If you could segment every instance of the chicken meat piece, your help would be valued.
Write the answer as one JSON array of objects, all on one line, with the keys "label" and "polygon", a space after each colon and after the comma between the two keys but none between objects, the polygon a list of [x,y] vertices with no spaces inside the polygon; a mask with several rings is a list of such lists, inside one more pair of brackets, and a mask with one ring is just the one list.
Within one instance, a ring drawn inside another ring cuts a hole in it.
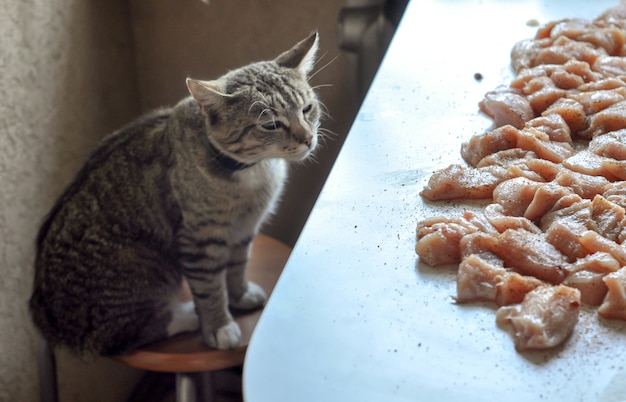
[{"label": "chicken meat piece", "polygon": [[599,306],[605,298],[608,291],[608,288],[602,279],[608,274],[587,270],[582,270],[571,274],[562,284],[579,290],[581,294],[581,302],[591,306]]},{"label": "chicken meat piece", "polygon": [[626,83],[620,79],[615,77],[604,77],[595,81],[589,82],[581,85],[577,90],[583,92],[588,92],[604,90],[611,90],[625,87]]},{"label": "chicken meat piece", "polygon": [[620,160],[626,160],[626,129],[615,131],[596,137],[589,142],[588,147],[588,151],[600,156]]},{"label": "chicken meat piece", "polygon": [[520,216],[514,216],[508,215],[503,212],[503,207],[499,204],[494,203],[487,205],[484,209],[485,216],[494,227],[501,233],[511,229],[522,229],[529,232],[538,234],[542,233],[540,228],[527,218]]},{"label": "chicken meat piece", "polygon": [[580,137],[580,132],[588,128],[588,117],[584,110],[584,108],[582,104],[574,99],[568,98],[560,98],[546,109],[541,115],[546,116],[552,114],[559,114],[567,124],[570,129],[572,138],[576,138]]},{"label": "chicken meat piece", "polygon": [[506,169],[506,178],[524,177],[534,181],[545,181],[543,177],[538,173],[530,169],[528,163],[538,159],[534,152],[525,150],[518,148],[513,148],[511,149],[499,151],[480,160],[476,167],[478,168],[490,166],[498,166]]},{"label": "chicken meat piece", "polygon": [[605,299],[598,309],[598,314],[604,318],[609,319],[626,320],[626,266],[617,271],[604,276],[603,280],[608,288],[608,291]]},{"label": "chicken meat piece", "polygon": [[579,259],[571,265],[571,273],[562,284],[579,289],[581,293],[581,301],[586,304],[593,306],[599,306],[605,298],[608,288],[603,280],[604,276],[620,269],[620,264],[614,257],[605,252],[598,252]]},{"label": "chicken meat piece", "polygon": [[591,199],[597,195],[604,193],[606,189],[610,184],[609,180],[602,176],[595,176],[578,172],[565,168],[559,170],[554,180],[555,183],[569,189],[570,193],[574,193],[585,199]]},{"label": "chicken meat piece", "polygon": [[610,240],[616,242],[625,236],[621,233],[626,230],[625,225],[626,225],[625,208],[611,202],[600,195],[598,195],[592,200],[591,211],[591,223],[590,228],[602,236]]},{"label": "chicken meat piece", "polygon": [[561,223],[571,228],[582,228],[587,229],[591,218],[591,201],[582,199],[577,195],[572,195],[561,198],[554,206],[552,210],[547,213],[540,219],[539,226],[541,230],[546,231],[556,222]]},{"label": "chicken meat piece", "polygon": [[534,152],[538,157],[552,162],[559,163],[574,154],[574,148],[568,142],[561,142],[551,141],[547,134],[532,127],[526,127],[518,132],[517,142],[514,146]]},{"label": "chicken meat piece", "polygon": [[460,251],[459,244],[462,238],[468,234],[478,232],[480,228],[464,218],[455,218],[435,217],[419,222],[416,229],[417,239],[415,250],[421,261],[431,266],[436,266],[459,263],[460,261]]},{"label": "chicken meat piece", "polygon": [[543,64],[564,64],[573,59],[585,62],[592,66],[598,58],[607,55],[606,51],[602,48],[597,48],[589,43],[576,41],[563,36],[560,36],[553,40],[550,45],[539,50],[532,61],[532,66]]},{"label": "chicken meat piece", "polygon": [[526,122],[534,117],[534,112],[527,98],[515,92],[508,88],[488,92],[479,104],[480,110],[491,118],[494,122],[495,127],[507,125],[511,125],[517,128],[523,128]]},{"label": "chicken meat piece", "polygon": [[493,191],[493,199],[494,203],[498,204],[502,207],[501,212],[506,215],[513,216],[523,216],[538,190],[544,183],[533,181],[523,177],[519,177],[504,181],[497,185]]},{"label": "chicken meat piece", "polygon": [[543,116],[535,117],[534,119],[527,121],[526,126],[528,128],[534,128],[547,134],[550,141],[563,142],[570,144],[572,144],[571,132],[569,127],[560,114],[548,114]]},{"label": "chicken meat piece", "polygon": [[581,137],[590,139],[600,135],[626,128],[626,101],[622,101],[613,104],[599,112],[589,116],[589,124],[586,129],[578,133]]},{"label": "chicken meat piece", "polygon": [[484,253],[482,255],[472,254],[464,258],[459,267],[457,275],[457,302],[472,302],[483,301],[494,302],[500,306],[520,303],[528,292],[540,286],[545,285],[545,283],[533,277],[519,275],[519,274],[503,267],[503,261],[493,254],[487,258]]},{"label": "chicken meat piece", "polygon": [[480,256],[484,259],[489,260],[496,259],[500,266],[501,258],[494,254],[497,249],[497,237],[499,233],[492,234],[483,232],[475,232],[465,236],[460,240],[459,245],[461,260],[472,255],[476,255]]},{"label": "chicken meat piece", "polygon": [[503,266],[503,261],[495,256],[488,259],[483,258],[476,254],[471,254],[463,259],[459,266],[457,274],[457,295],[455,300],[462,303],[467,302],[488,301],[495,302],[497,293],[496,285],[506,273],[506,271]]},{"label": "chicken meat piece", "polygon": [[608,173],[605,173],[605,177],[614,177],[618,180],[626,180],[626,160],[617,160],[610,158],[602,158],[602,167]]},{"label": "chicken meat piece", "polygon": [[549,46],[552,42],[552,38],[543,38],[539,39],[526,39],[515,43],[511,51],[511,66],[516,74],[521,74],[526,69],[532,68],[538,64],[535,61],[538,55],[545,47]]},{"label": "chicken meat piece", "polygon": [[552,162],[541,159],[531,159],[526,161],[526,165],[528,169],[542,177],[543,180],[537,180],[540,181],[544,181],[546,182],[554,180],[561,169],[563,168],[561,164],[556,164]]},{"label": "chicken meat piece", "polygon": [[501,234],[498,238],[498,249],[497,254],[505,261],[505,266],[510,268],[523,275],[529,275],[553,284],[559,284],[564,280],[568,273],[569,262],[555,247],[546,240],[545,235],[531,232],[521,229],[508,229]]},{"label": "chicken meat piece", "polygon": [[521,351],[552,348],[561,344],[571,335],[578,320],[581,305],[580,290],[563,285],[556,286],[541,286],[536,288],[528,293],[521,304],[500,307],[496,313],[496,321],[500,326],[512,328],[516,350]]},{"label": "chicken meat piece", "polygon": [[602,195],[608,200],[615,204],[626,208],[626,181],[622,181],[610,183],[605,187],[605,191]]},{"label": "chicken meat piece", "polygon": [[488,235],[496,235],[499,233],[496,229],[486,218],[484,214],[476,213],[468,210],[464,211],[462,216],[468,223],[473,225],[477,228],[479,232]]},{"label": "chicken meat piece", "polygon": [[468,167],[458,164],[453,164],[445,168],[434,172],[429,181],[420,194],[424,198],[434,201],[461,199],[486,199],[491,198],[493,191],[497,184],[506,178],[506,169],[498,166],[489,166],[481,168],[476,168]]},{"label": "chicken meat piece", "polygon": [[619,262],[620,266],[626,266],[626,250],[623,245],[618,244],[604,237],[592,230],[587,231],[583,232],[579,239],[583,247],[587,250],[588,254],[592,254],[600,251],[608,253],[612,256]]},{"label": "chicken meat piece", "polygon": [[601,56],[596,60],[592,66],[593,70],[601,74],[605,77],[621,77],[626,75],[626,61],[623,56],[615,57],[617,56]]},{"label": "chicken meat piece", "polygon": [[545,286],[546,283],[532,276],[525,275],[521,275],[516,272],[509,270],[507,270],[505,274],[496,285],[496,297],[495,301],[498,306],[506,306],[521,303],[529,292],[541,286]]},{"label": "chicken meat piece", "polygon": [[504,125],[484,134],[474,135],[469,141],[462,144],[461,149],[461,155],[468,164],[475,167],[485,157],[499,151],[511,149],[516,147],[518,135],[518,129],[510,125]]},{"label": "chicken meat piece", "polygon": [[538,222],[543,215],[552,209],[559,200],[565,196],[572,194],[572,190],[555,182],[541,184],[535,192],[531,202],[528,205],[526,209],[523,213],[523,216],[533,222]]},{"label": "chicken meat piece", "polygon": [[626,88],[620,87],[619,89],[579,92],[568,94],[568,97],[575,100],[580,103],[583,107],[584,112],[588,115],[592,115],[601,111],[614,104],[626,99]]},{"label": "chicken meat piece", "polygon": [[580,235],[588,229],[584,226],[578,225],[569,225],[566,222],[554,221],[545,232],[546,240],[551,244],[562,254],[567,258],[568,262],[573,263],[589,254],[580,242]]},{"label": "chicken meat piece", "polygon": [[545,77],[534,79],[527,84],[527,89],[530,93],[526,96],[534,114],[539,115],[542,113],[558,100],[567,96],[568,92],[567,90],[556,87],[551,78]]},{"label": "chicken meat piece", "polygon": [[607,166],[607,158],[598,155],[587,150],[582,150],[563,161],[563,166],[572,171],[591,176],[601,177],[609,181],[614,181],[619,179],[616,177]]}]

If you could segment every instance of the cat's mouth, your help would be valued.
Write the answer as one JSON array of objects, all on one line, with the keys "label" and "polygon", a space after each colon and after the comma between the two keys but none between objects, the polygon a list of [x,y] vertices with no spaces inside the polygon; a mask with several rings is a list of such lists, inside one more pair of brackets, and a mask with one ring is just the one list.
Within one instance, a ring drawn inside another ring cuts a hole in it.
[{"label": "cat's mouth", "polygon": [[313,152],[317,145],[317,139],[313,136],[307,141],[283,148],[283,158],[290,161],[297,162],[302,161],[309,157]]}]

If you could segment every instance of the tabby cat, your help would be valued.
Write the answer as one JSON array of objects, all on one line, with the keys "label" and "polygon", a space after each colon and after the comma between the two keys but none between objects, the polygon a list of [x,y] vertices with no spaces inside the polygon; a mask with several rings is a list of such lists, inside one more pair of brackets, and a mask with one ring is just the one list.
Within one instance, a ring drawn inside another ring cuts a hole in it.
[{"label": "tabby cat", "polygon": [[[33,321],[51,343],[65,345],[77,351],[109,355],[125,353],[151,342],[180,332],[200,329],[204,342],[211,347],[226,349],[236,347],[240,340],[240,331],[228,308],[251,309],[264,305],[266,296],[259,286],[244,278],[251,243],[264,219],[272,212],[283,187],[287,161],[301,161],[313,152],[318,140],[320,105],[308,80],[319,41],[316,32],[273,60],[254,63],[230,72],[214,81],[186,80],[190,95],[172,108],[160,109],[145,115],[104,139],[60,198],[41,227],[37,240],[34,286],[29,305]],[[184,277],[193,293],[193,302],[179,302]]]}]

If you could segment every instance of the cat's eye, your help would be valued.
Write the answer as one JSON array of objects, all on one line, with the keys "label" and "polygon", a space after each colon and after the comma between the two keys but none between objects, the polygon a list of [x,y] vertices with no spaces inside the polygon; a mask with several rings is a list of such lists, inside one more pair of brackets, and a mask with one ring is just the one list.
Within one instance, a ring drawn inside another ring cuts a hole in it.
[{"label": "cat's eye", "polygon": [[312,104],[310,104],[308,105],[302,109],[303,114],[306,114],[312,110]]},{"label": "cat's eye", "polygon": [[284,125],[281,121],[277,120],[275,120],[273,121],[262,125],[262,127],[263,129],[271,131],[277,130],[284,127]]}]

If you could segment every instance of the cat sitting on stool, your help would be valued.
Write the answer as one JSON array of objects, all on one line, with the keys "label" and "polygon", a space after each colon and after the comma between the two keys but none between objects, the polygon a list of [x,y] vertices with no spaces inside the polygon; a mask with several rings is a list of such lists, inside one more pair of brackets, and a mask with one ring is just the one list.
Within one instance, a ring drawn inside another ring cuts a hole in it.
[{"label": "cat sitting on stool", "polygon": [[[251,243],[264,219],[273,211],[285,182],[287,161],[301,161],[311,154],[317,143],[321,105],[308,82],[318,44],[316,32],[273,60],[255,63],[230,72],[215,81],[186,80],[191,95],[172,108],[157,110],[142,117],[104,139],[60,198],[41,227],[37,240],[34,287],[29,304],[32,317],[44,336],[53,344],[65,345],[77,351],[109,355],[126,353],[148,343],[182,332],[200,329],[204,342],[211,347],[227,349],[239,346],[240,331],[228,308],[253,309],[264,305],[267,296],[259,286],[246,280],[245,273]],[[193,302],[181,303],[179,299],[183,277],[187,281],[193,295]]]}]

